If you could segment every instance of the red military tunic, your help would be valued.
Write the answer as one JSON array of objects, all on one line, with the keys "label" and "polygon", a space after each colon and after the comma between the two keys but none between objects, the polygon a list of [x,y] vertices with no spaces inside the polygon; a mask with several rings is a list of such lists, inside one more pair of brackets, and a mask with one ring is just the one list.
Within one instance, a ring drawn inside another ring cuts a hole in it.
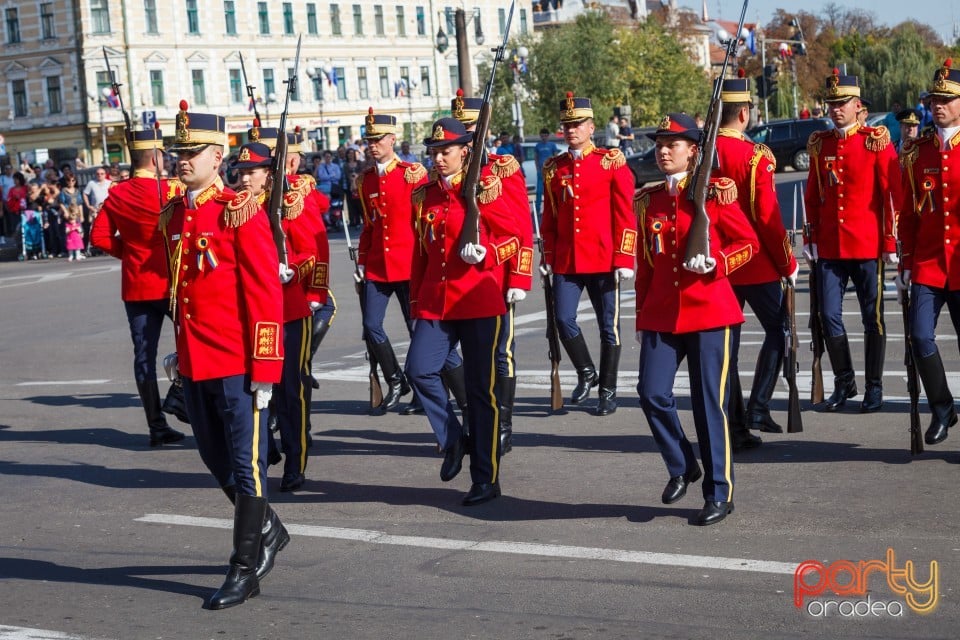
[{"label": "red military tunic", "polygon": [[483,262],[477,265],[468,264],[460,258],[460,237],[465,215],[464,202],[460,192],[463,173],[454,176],[450,187],[438,176],[416,190],[413,195],[416,215],[417,248],[414,252],[410,288],[412,315],[417,318],[437,320],[463,320],[503,315],[506,310],[500,274],[504,265],[520,251],[520,239],[515,229],[515,216],[503,191],[503,184],[497,176],[491,175],[481,180],[481,192],[478,198],[480,213],[479,242],[487,248],[487,254]]},{"label": "red military tunic", "polygon": [[519,163],[514,156],[489,154],[488,161],[481,169],[481,178],[491,175],[499,177],[503,185],[503,195],[515,217],[516,232],[520,242],[520,250],[505,263],[500,275],[504,294],[510,288],[530,290],[532,286],[533,264],[533,228],[525,180]]},{"label": "red military tunic", "polygon": [[364,223],[358,243],[358,263],[365,268],[366,279],[381,282],[402,282],[410,279],[412,259],[415,244],[414,215],[411,197],[413,191],[427,180],[427,172],[421,164],[404,162],[395,157],[388,163],[384,176],[379,175],[376,165],[366,168],[357,181],[357,189],[363,209]]},{"label": "red military tunic", "polygon": [[280,382],[283,358],[282,339],[283,314],[281,284],[278,275],[278,258],[267,216],[247,190],[236,193],[224,187],[219,177],[215,183],[196,196],[194,209],[189,208],[188,197],[178,198],[171,212],[161,217],[161,229],[166,240],[172,268],[171,289],[175,291],[174,306],[177,323],[177,349],[181,374],[195,381],[249,374],[252,382]]},{"label": "red military tunic", "polygon": [[91,241],[94,246],[113,256],[122,260],[121,293],[123,301],[163,300],[169,295],[169,281],[166,252],[163,238],[158,228],[159,213],[163,205],[171,198],[182,194],[182,184],[175,180],[162,180],[160,184],[164,200],[162,204],[155,173],[138,169],[131,179],[118,183],[108,191],[108,195],[91,229]]},{"label": "red military tunic", "polygon": [[890,141],[889,132],[885,127],[860,127],[856,124],[845,133],[838,129],[812,133],[808,141],[811,166],[805,196],[807,219],[811,226],[811,236],[805,242],[817,244],[819,258],[835,260],[842,259],[867,260],[880,258],[882,252],[895,252],[895,239],[893,233],[894,203],[899,203],[901,190],[897,153]]},{"label": "red military tunic", "polygon": [[903,200],[899,216],[898,230],[902,245],[902,267],[911,270],[912,282],[953,291],[960,290],[960,168],[960,133],[951,140],[950,149],[944,149],[937,133],[931,132],[905,144],[901,156],[903,167]]},{"label": "red military tunic", "polygon": [[634,177],[619,149],[606,150],[590,146],[584,150],[580,159],[574,159],[571,151],[548,159],[543,166],[545,202],[542,220],[542,231],[546,261],[557,274],[582,274],[611,272],[618,268],[633,268],[635,260],[636,220],[633,214]]},{"label": "red military tunic", "polygon": [[790,276],[796,270],[797,264],[782,219],[774,183],[775,159],[767,146],[754,143],[737,130],[724,128],[719,130],[716,143],[720,169],[719,175],[732,179],[737,186],[739,208],[746,214],[758,237],[760,249],[747,264],[730,274],[730,282],[735,285],[744,285],[768,283]]},{"label": "red military tunic", "polygon": [[728,277],[748,263],[756,254],[759,248],[756,234],[735,200],[735,185],[727,178],[714,181],[714,195],[707,203],[707,211],[710,218],[710,244],[712,256],[717,262],[716,268],[708,274],[698,274],[683,268],[687,236],[693,217],[694,206],[687,196],[685,181],[677,195],[671,195],[664,182],[641,190],[634,201],[641,237],[636,283],[637,330],[676,333],[694,332],[742,323],[744,318]]},{"label": "red military tunic", "polygon": [[303,175],[287,175],[290,187],[284,199],[282,225],[287,238],[288,266],[296,272],[295,278],[284,286],[285,323],[310,315],[309,302],[325,303],[328,295],[329,278],[329,245],[322,215],[329,207],[329,198],[315,189],[315,182],[312,177]]}]

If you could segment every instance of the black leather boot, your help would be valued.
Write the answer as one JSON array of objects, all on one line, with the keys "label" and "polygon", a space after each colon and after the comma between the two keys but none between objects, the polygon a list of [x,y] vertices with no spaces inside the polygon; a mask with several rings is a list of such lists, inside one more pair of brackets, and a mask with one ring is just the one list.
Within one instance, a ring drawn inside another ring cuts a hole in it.
[{"label": "black leather boot", "polygon": [[441,376],[450,393],[453,395],[455,401],[463,416],[466,416],[467,400],[467,395],[465,383],[465,375],[463,366],[462,364],[454,368],[443,370]]},{"label": "black leather boot", "polygon": [[499,423],[498,428],[499,434],[500,446],[498,450],[501,456],[512,450],[512,418],[516,386],[516,377],[497,376],[497,395],[499,407]]},{"label": "black leather boot", "polygon": [[410,387],[399,364],[391,344],[388,340],[382,343],[371,343],[370,348],[374,357],[379,364],[385,380],[388,385],[387,391],[383,396],[383,401],[375,410],[376,415],[383,415],[398,405],[402,396],[410,392]]},{"label": "black leather boot", "polygon": [[948,386],[942,361],[939,352],[935,352],[927,357],[914,357],[917,371],[922,383],[932,415],[930,424],[925,434],[925,442],[929,445],[935,445],[945,440],[948,434],[948,428],[954,426],[958,420],[953,397]]},{"label": "black leather boot", "polygon": [[[332,318],[319,318],[316,312],[313,316],[313,321],[309,365],[311,373],[314,356],[329,329]],[[319,390],[319,381],[311,375],[312,387]]]},{"label": "black leather boot", "polygon": [[415,390],[411,401],[400,410],[401,415],[412,415],[424,413],[423,407]]},{"label": "black leather boot", "polygon": [[260,593],[260,589],[256,571],[261,549],[262,531],[268,506],[265,498],[238,494],[236,499],[234,529],[233,533],[234,549],[230,559],[230,567],[224,582],[218,591],[213,594],[206,604],[209,609],[218,610],[238,605]]},{"label": "black leather boot", "polygon": [[576,405],[583,401],[589,394],[590,390],[599,383],[597,373],[582,333],[573,338],[561,340],[578,375],[578,383],[571,396],[571,403]]},{"label": "black leather boot", "polygon": [[771,350],[761,350],[756,366],[754,380],[749,401],[747,406],[745,419],[748,428],[770,433],[783,433],[783,428],[771,418],[769,405],[779,377],[783,358],[779,352]]},{"label": "black leather boot", "polygon": [[601,349],[599,380],[599,400],[596,413],[599,417],[613,414],[617,408],[616,396],[618,368],[621,350],[621,346],[603,343]]},{"label": "black leather boot", "polygon": [[727,424],[733,451],[737,452],[758,447],[762,444],[761,438],[750,433],[746,420],[746,410],[744,406],[741,384],[738,371],[734,369],[730,371],[729,392],[728,420]]},{"label": "black leather boot", "polygon": [[162,406],[162,412],[175,416],[180,421],[189,425],[189,418],[187,414],[182,384],[179,380],[171,384]]},{"label": "black leather boot", "polygon": [[865,392],[860,407],[860,413],[867,413],[879,411],[883,406],[882,387],[882,379],[885,354],[886,336],[876,333],[868,333],[864,335],[865,341]]},{"label": "black leather boot", "polygon": [[169,427],[163,414],[161,407],[159,389],[156,379],[137,383],[138,392],[145,413],[150,435],[148,444],[153,447],[179,442],[185,438],[184,434]]},{"label": "black leather boot", "polygon": [[[262,529],[261,548],[258,558],[256,573],[258,580],[263,578],[273,567],[276,556],[290,541],[289,534],[276,514],[268,504],[266,518]],[[236,491],[234,485],[220,487],[232,504],[236,504]]]},{"label": "black leather boot", "polygon": [[847,336],[845,333],[834,337],[825,337],[825,344],[831,363],[835,378],[835,387],[833,393],[824,403],[823,410],[833,412],[843,407],[847,399],[855,397],[858,393]]}]

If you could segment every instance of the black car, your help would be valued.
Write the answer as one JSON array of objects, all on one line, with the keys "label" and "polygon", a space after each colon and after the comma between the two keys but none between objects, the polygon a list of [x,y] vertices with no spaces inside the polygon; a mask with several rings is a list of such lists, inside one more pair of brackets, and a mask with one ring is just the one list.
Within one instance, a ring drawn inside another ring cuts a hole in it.
[{"label": "black car", "polygon": [[813,119],[794,119],[775,121],[754,127],[746,131],[746,135],[755,142],[764,144],[770,148],[776,159],[778,171],[788,166],[792,167],[798,171],[809,171],[809,157],[806,146],[809,136],[814,132],[834,128],[831,120],[827,118],[815,118]]},{"label": "black car", "polygon": [[655,147],[651,146],[644,151],[632,154],[626,156],[626,162],[634,174],[636,187],[639,188],[650,182],[655,182],[664,180],[664,174],[658,167],[655,158]]}]

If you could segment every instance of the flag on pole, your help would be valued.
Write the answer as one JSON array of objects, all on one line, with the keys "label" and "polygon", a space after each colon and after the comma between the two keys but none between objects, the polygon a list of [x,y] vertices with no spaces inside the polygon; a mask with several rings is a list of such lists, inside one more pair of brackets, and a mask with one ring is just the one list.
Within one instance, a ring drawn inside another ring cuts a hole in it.
[{"label": "flag on pole", "polygon": [[111,90],[105,97],[107,104],[112,108],[120,108],[120,102],[117,96],[115,91],[111,89]]}]

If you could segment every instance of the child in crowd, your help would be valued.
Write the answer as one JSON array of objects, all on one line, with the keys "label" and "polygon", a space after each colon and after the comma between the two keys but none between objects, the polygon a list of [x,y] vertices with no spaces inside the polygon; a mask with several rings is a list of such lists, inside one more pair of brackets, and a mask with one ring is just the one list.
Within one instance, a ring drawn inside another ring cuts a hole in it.
[{"label": "child in crowd", "polygon": [[70,261],[86,259],[83,253],[84,246],[83,231],[80,208],[76,206],[69,206],[67,214],[65,227],[66,237],[66,246]]}]

